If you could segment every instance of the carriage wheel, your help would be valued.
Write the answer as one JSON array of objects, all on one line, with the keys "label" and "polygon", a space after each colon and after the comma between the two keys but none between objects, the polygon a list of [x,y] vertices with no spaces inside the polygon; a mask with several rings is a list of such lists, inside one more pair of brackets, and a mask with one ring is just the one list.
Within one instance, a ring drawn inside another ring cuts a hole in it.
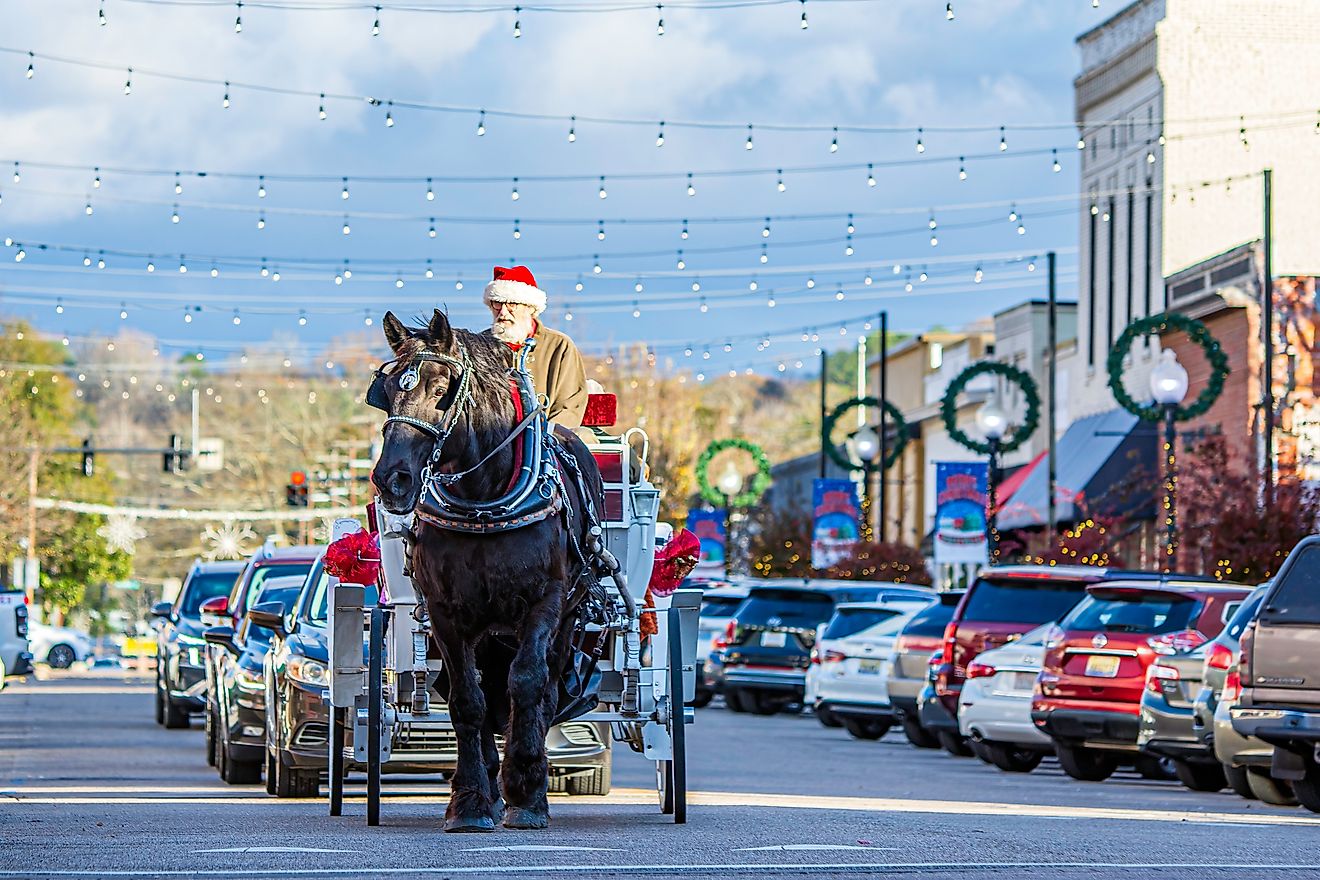
[{"label": "carriage wheel", "polygon": [[656,761],[657,783],[657,790],[662,814],[667,815],[674,814],[674,805],[672,779],[672,762],[668,760]]},{"label": "carriage wheel", "polygon": [[332,712],[328,782],[330,816],[341,816],[344,790],[344,751],[346,736],[346,722],[347,710],[339,707],[333,707]]},{"label": "carriage wheel", "polygon": [[672,758],[668,775],[675,824],[686,824],[686,710],[684,702],[684,681],[682,665],[682,644],[681,609],[670,607],[667,616],[667,638],[669,657],[669,671],[668,692],[671,710],[670,719],[670,730],[672,746]]},{"label": "carriage wheel", "polygon": [[382,691],[384,611],[377,604],[371,611],[369,634],[368,711],[367,758],[367,826],[379,826],[381,791],[381,763],[380,759],[382,728],[383,695]]}]

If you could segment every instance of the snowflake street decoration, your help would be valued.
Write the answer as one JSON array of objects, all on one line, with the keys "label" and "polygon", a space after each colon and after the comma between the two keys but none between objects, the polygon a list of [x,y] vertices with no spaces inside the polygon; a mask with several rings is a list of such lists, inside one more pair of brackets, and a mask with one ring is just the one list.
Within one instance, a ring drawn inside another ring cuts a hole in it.
[{"label": "snowflake street decoration", "polygon": [[245,558],[250,552],[248,546],[249,542],[256,540],[257,536],[247,525],[233,521],[227,521],[218,526],[207,526],[200,537],[205,545],[202,555],[209,561]]},{"label": "snowflake street decoration", "polygon": [[333,518],[321,518],[312,531],[312,536],[315,543],[328,544],[332,540],[334,520]]},{"label": "snowflake street decoration", "polygon": [[108,515],[106,524],[97,529],[97,535],[105,539],[107,548],[111,552],[120,552],[130,555],[135,554],[135,543],[145,537],[147,533],[137,525],[135,514],[113,513]]}]

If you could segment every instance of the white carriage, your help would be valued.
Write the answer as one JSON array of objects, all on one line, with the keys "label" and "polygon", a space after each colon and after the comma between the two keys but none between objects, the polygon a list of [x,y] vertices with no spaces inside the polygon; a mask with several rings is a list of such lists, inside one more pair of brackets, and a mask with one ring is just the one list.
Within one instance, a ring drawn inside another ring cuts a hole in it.
[{"label": "white carriage", "polygon": [[[668,597],[655,599],[657,631],[645,645],[640,630],[640,616],[655,557],[658,491],[645,476],[649,440],[637,427],[615,438],[592,424],[589,446],[602,472],[605,508],[598,512],[604,545],[619,562],[625,577],[602,577],[607,599],[606,624],[585,627],[599,656],[594,668],[596,707],[571,720],[607,724],[613,739],[656,763],[660,809],[680,824],[686,821],[686,727],[695,717],[688,703],[694,699],[700,590],[678,590]],[[405,572],[403,532],[411,526],[411,516],[394,516],[378,508],[375,512],[380,539],[380,602],[371,602],[375,589],[361,585],[334,581],[329,626],[331,731],[329,746],[330,815],[341,815],[346,763],[367,769],[367,824],[379,825],[382,772],[392,760],[405,761],[411,767],[426,759],[406,743],[453,730],[444,703],[432,703],[430,687],[440,669],[440,660],[428,657],[430,635],[424,607]],[[334,537],[361,528],[354,519],[337,521]]]}]

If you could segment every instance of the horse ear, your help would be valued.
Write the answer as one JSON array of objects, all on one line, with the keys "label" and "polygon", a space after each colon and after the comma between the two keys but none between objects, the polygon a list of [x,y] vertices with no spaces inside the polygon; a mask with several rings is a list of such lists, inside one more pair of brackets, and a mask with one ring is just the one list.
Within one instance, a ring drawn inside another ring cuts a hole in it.
[{"label": "horse ear", "polygon": [[435,309],[428,328],[429,335],[434,342],[442,346],[448,346],[452,340],[452,328],[446,315],[440,309]]},{"label": "horse ear", "polygon": [[404,346],[409,337],[408,331],[401,321],[391,311],[387,311],[383,319],[382,323],[386,339],[392,350],[396,355],[401,354]]}]

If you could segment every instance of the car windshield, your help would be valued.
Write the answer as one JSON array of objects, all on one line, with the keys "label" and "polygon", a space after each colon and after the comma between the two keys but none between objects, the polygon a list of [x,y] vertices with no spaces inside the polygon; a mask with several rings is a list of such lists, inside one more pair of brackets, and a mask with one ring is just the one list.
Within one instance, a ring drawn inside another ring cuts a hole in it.
[{"label": "car windshield", "polygon": [[1089,596],[1060,623],[1061,629],[1077,631],[1101,631],[1150,635],[1167,633],[1186,629],[1200,603],[1187,597],[1154,593],[1131,596],[1108,598]]},{"label": "car windshield", "polygon": [[[313,624],[323,626],[328,623],[328,608],[332,576],[321,567],[318,562],[317,570],[314,575],[316,580],[305,614],[306,619]],[[369,608],[377,603],[378,599],[377,587],[373,586],[367,586],[364,598],[364,607]]]},{"label": "car windshield", "polygon": [[700,615],[712,617],[731,617],[733,613],[744,600],[738,597],[714,597],[708,596],[703,598]]},{"label": "car windshield", "polygon": [[924,637],[937,637],[942,636],[947,625],[952,618],[956,605],[948,605],[941,602],[936,602],[922,610],[910,620],[903,630],[904,635]]},{"label": "car windshield", "polygon": [[1291,623],[1320,624],[1320,545],[1310,545],[1303,549],[1298,557],[1294,560],[1270,597],[1267,610],[1271,615],[1286,619]]},{"label": "car windshield", "polygon": [[195,619],[200,616],[200,605],[209,599],[228,595],[234,584],[238,573],[232,570],[224,572],[196,572],[189,580],[181,598],[179,615]]},{"label": "car windshield", "polygon": [[1083,597],[1086,584],[1082,581],[1051,578],[997,578],[979,578],[971,589],[962,616],[962,620],[993,623],[1023,623],[1038,624],[1059,619]]},{"label": "car windshield", "polygon": [[[294,606],[301,591],[301,586],[282,587],[264,590],[258,595],[255,605],[271,602],[278,602],[284,605],[286,614]],[[272,631],[266,627],[262,626],[249,625],[247,632],[248,641],[267,646],[271,641]]]},{"label": "car windshield", "polygon": [[823,638],[830,639],[839,639],[866,632],[867,635],[882,635],[895,633],[901,626],[902,612],[895,609],[846,608],[837,610],[824,631]]},{"label": "car windshield", "polygon": [[[802,590],[767,589],[755,591],[738,610],[737,619],[740,624],[758,626],[786,626],[812,629],[829,618],[833,609],[834,600],[830,595]],[[773,617],[777,623],[769,623]]]},{"label": "car windshield", "polygon": [[307,561],[265,564],[256,568],[247,587],[247,603],[245,608],[250,608],[254,601],[255,597],[259,595],[263,583],[269,578],[288,576],[306,576],[312,567],[313,562]]}]

